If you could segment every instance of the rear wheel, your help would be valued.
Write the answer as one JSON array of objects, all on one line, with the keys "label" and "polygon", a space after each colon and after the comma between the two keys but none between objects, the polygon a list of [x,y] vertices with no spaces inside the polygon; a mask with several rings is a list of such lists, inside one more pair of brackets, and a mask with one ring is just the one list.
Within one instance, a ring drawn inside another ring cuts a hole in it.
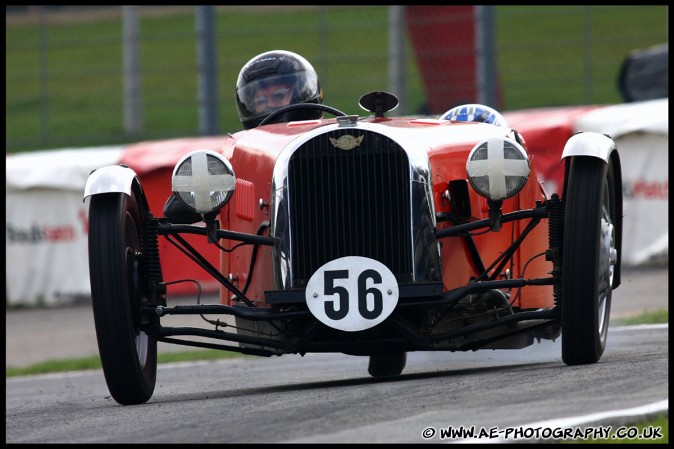
[{"label": "rear wheel", "polygon": [[402,353],[379,354],[371,355],[369,361],[368,371],[371,376],[376,377],[396,376],[401,374],[406,364],[406,352],[400,352]]},{"label": "rear wheel", "polygon": [[141,329],[141,245],[142,217],[137,198],[133,192],[131,196],[121,193],[109,193],[91,196],[89,212],[89,258],[92,301],[99,351],[107,386],[113,398],[122,405],[130,405],[144,403],[152,396],[155,385],[157,364],[157,341]]},{"label": "rear wheel", "polygon": [[571,160],[569,174],[566,188],[564,238],[562,253],[561,300],[562,340],[562,360],[569,365],[596,363],[601,357],[606,346],[614,270],[618,259],[616,245],[616,193],[614,189],[614,174],[611,164],[594,157],[576,157]]}]

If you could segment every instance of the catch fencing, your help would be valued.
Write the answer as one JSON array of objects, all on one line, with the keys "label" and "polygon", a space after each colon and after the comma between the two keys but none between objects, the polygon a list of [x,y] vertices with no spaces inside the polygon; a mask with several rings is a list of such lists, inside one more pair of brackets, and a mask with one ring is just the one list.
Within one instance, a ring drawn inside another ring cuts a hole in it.
[{"label": "catch fencing", "polygon": [[8,152],[76,146],[111,145],[154,139],[235,132],[241,129],[234,102],[234,85],[242,64],[258,53],[279,48],[299,52],[314,64],[326,95],[325,103],[349,113],[364,113],[357,105],[358,97],[371,90],[388,90],[399,96],[401,103],[393,114],[439,114],[457,103],[479,101],[507,111],[538,107],[622,103],[618,80],[622,63],[630,52],[668,42],[668,7],[664,5],[642,6],[260,6],[6,6],[6,148]]}]

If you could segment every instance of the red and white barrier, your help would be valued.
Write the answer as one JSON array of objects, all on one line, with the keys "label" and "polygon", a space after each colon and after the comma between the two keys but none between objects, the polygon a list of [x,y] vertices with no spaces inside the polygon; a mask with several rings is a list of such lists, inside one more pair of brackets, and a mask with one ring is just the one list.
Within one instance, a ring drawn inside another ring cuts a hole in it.
[{"label": "red and white barrier", "polygon": [[99,167],[118,163],[124,149],[120,146],[100,148],[70,149],[25,153],[6,156],[6,305],[32,305],[49,306],[72,302],[77,299],[89,297],[90,287],[88,271],[88,244],[87,223],[88,203],[83,203],[83,191],[86,180],[91,170]]},{"label": "red and white barrier", "polygon": [[652,258],[665,259],[668,254],[668,99],[662,99],[611,106],[595,110],[578,118],[575,123],[575,131],[593,131],[608,134],[614,139],[620,155],[623,179],[623,210],[624,214],[623,263],[627,265],[640,265],[649,262]]}]

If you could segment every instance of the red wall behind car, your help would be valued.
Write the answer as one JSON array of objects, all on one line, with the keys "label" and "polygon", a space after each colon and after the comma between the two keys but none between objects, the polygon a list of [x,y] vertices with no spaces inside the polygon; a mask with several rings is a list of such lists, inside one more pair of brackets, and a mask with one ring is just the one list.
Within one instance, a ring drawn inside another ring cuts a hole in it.
[{"label": "red wall behind car", "polygon": [[564,165],[561,161],[562,152],[567,141],[574,132],[574,122],[580,116],[600,106],[571,106],[567,107],[539,108],[502,113],[510,126],[515,129],[525,138],[528,153],[535,156],[537,169],[540,176],[545,183],[547,194],[558,193],[561,198],[564,174]]},{"label": "red wall behind car", "polygon": [[[219,152],[227,136],[204,137],[142,142],[128,146],[122,155],[120,162],[127,165],[137,173],[147,198],[151,212],[156,217],[163,217],[163,207],[171,192],[171,178],[173,169],[182,156],[199,149],[208,149]],[[159,236],[159,249],[164,281],[168,282],[181,279],[193,279],[201,283],[202,293],[214,294],[218,292],[220,284],[210,275],[164,238]],[[220,252],[215,245],[206,243],[204,237],[185,235],[185,239],[193,246],[216,268],[220,267]],[[195,294],[198,290],[192,281],[168,286],[168,294]]]}]

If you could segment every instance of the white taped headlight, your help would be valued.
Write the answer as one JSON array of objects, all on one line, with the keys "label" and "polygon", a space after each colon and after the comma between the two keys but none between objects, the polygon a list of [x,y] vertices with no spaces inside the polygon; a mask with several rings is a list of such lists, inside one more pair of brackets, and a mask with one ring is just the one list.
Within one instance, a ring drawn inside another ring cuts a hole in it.
[{"label": "white taped headlight", "polygon": [[470,152],[466,166],[469,181],[472,187],[481,195],[494,201],[502,200],[513,196],[519,192],[527,182],[530,171],[527,153],[521,145],[513,140],[505,138],[492,138],[479,143]]},{"label": "white taped headlight", "polygon": [[204,214],[219,210],[229,201],[235,190],[236,180],[232,166],[222,155],[210,150],[196,150],[184,156],[175,166],[172,177],[172,191],[192,210],[197,213]]}]

